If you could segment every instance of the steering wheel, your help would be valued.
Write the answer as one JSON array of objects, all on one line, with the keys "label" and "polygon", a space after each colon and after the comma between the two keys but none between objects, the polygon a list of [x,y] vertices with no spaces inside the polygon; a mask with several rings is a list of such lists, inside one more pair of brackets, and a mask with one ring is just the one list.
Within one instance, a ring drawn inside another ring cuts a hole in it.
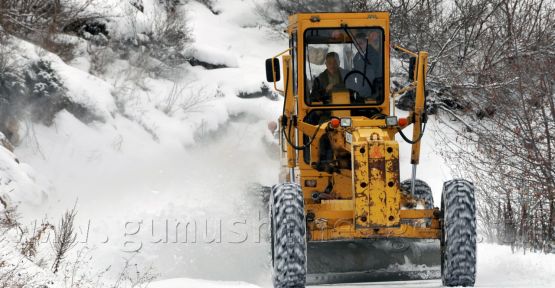
[{"label": "steering wheel", "polygon": [[362,75],[363,79],[370,88],[371,94],[374,94],[375,90],[374,87],[369,79],[365,74],[360,71],[356,70],[352,70],[346,74],[343,81],[350,92],[358,92],[360,95],[360,92],[350,88],[348,85],[347,79],[353,75],[357,75],[358,74]]}]

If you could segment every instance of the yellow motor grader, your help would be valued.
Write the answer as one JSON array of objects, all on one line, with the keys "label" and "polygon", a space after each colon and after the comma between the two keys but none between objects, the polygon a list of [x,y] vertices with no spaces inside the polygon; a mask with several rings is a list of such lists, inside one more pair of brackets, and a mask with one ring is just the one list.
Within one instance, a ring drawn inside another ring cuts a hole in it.
[{"label": "yellow motor grader", "polygon": [[[303,287],[308,284],[424,279],[441,278],[444,286],[473,286],[475,281],[476,249],[476,229],[474,188],[472,183],[459,178],[444,183],[440,208],[434,207],[430,186],[416,178],[416,168],[419,161],[420,145],[427,121],[425,88],[428,52],[412,52],[398,46],[391,46],[389,36],[389,14],[385,12],[362,13],[310,13],[290,15],[288,28],[289,48],[266,61],[266,77],[284,97],[284,106],[279,122],[279,134],[282,164],[280,183],[272,187],[269,199],[273,277],[274,287]],[[395,92],[390,91],[390,46],[409,61],[409,84]],[[401,183],[399,164],[399,146],[396,135],[412,145],[412,176]],[[415,94],[415,106],[406,118],[395,116],[395,97],[409,91]],[[404,135],[403,130],[412,125],[412,136]],[[276,85],[282,79],[283,86]]]}]

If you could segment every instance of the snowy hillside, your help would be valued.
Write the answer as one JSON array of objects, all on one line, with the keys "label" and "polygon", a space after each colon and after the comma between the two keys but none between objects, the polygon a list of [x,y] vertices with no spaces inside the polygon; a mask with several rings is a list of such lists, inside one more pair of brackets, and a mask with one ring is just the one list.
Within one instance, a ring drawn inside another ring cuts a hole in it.
[{"label": "snowy hillside", "polygon": [[[88,74],[89,60],[86,51],[68,65],[52,54],[38,55],[30,43],[18,41],[23,57],[33,58],[44,57],[51,61],[75,101],[92,109],[101,120],[85,124],[67,111],[58,112],[51,127],[35,123],[21,129],[32,137],[25,137],[15,152],[25,164],[20,164],[31,176],[15,170],[16,182],[27,195],[16,195],[18,209],[25,224],[46,218],[54,224],[63,212],[77,203],[78,241],[91,248],[95,269],[100,271],[111,265],[110,277],[116,278],[125,259],[131,258],[143,268],[154,267],[153,273],[163,278],[182,276],[213,279],[244,280],[258,282],[266,276],[260,271],[246,276],[242,271],[259,269],[267,265],[265,235],[256,236],[246,224],[231,231],[232,220],[241,221],[246,218],[252,229],[266,220],[255,196],[247,195],[247,186],[255,182],[269,185],[277,181],[278,163],[268,155],[262,142],[267,132],[267,121],[277,119],[281,103],[265,97],[242,99],[237,95],[260,91],[264,73],[263,59],[287,42],[270,37],[271,31],[258,27],[256,16],[244,17],[242,10],[253,10],[252,2],[222,3],[217,8],[223,12],[217,16],[203,5],[193,1],[184,7],[191,22],[195,41],[188,49],[199,60],[228,67],[209,70],[199,66],[184,65],[181,72],[172,79],[144,79],[144,87],[121,78],[129,67],[125,62],[117,61],[106,67],[106,73],[99,77]],[[179,222],[195,221],[198,226],[198,243],[179,243],[186,240],[186,230],[177,242],[172,235],[165,236],[163,232],[166,220],[173,234]],[[218,221],[222,221],[221,243],[207,243],[201,236],[203,221],[210,221],[209,229],[216,229]],[[160,110],[169,101],[175,101],[172,114]],[[247,233],[250,238],[241,244],[241,233]],[[144,0],[145,12],[153,4]],[[157,240],[169,236],[167,242]],[[220,258],[216,266],[213,257]],[[40,171],[36,175],[30,167]]]},{"label": "snowy hillside", "polygon": [[[155,76],[145,72],[138,73],[129,60],[117,58],[107,62],[101,73],[90,73],[94,61],[84,40],[74,39],[79,55],[69,62],[26,41],[14,37],[13,41],[21,61],[48,60],[63,82],[72,101],[92,112],[91,121],[85,121],[67,110],[58,111],[51,126],[28,121],[18,129],[22,140],[12,153],[0,145],[0,191],[17,210],[21,224],[29,228],[45,219],[56,224],[66,210],[76,207],[77,244],[66,259],[66,271],[102,280],[83,287],[140,287],[163,288],[192,287],[271,287],[267,230],[268,220],[259,195],[253,195],[248,188],[254,183],[271,185],[277,182],[279,162],[268,150],[264,142],[271,138],[266,123],[277,120],[281,112],[282,99],[265,90],[264,59],[282,51],[289,43],[268,26],[254,10],[263,0],[218,0],[211,8],[194,0],[181,7],[186,15],[193,40],[183,53],[196,60]],[[508,247],[479,244],[477,287],[551,287],[555,282],[555,255],[511,253]],[[0,274],[23,270],[21,279],[35,279],[30,288],[43,283],[49,287],[76,287],[60,274],[54,275],[40,257],[48,258],[48,253],[34,257],[32,261],[21,255],[17,233],[4,235],[0,245]],[[443,138],[441,122],[432,117],[423,145],[418,177],[427,181],[432,187],[437,207],[442,182],[451,178],[449,170],[436,150],[436,139]],[[132,33],[127,25],[128,1],[107,1],[114,16],[107,28],[120,33]],[[441,280],[411,282],[346,285],[342,287],[441,287]],[[157,17],[154,0],[144,0],[138,28]],[[401,179],[410,176],[410,145],[401,144]],[[47,240],[38,246],[49,250]]]}]

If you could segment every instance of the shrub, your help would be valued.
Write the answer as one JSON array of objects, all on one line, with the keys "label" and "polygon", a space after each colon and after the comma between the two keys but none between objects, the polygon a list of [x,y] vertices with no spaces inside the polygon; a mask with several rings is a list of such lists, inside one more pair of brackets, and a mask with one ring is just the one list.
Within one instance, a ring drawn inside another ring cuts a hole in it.
[{"label": "shrub", "polygon": [[56,73],[52,68],[50,62],[42,59],[31,64],[25,76],[25,82],[29,93],[25,100],[24,98],[22,105],[30,107],[31,116],[33,121],[42,122],[47,125],[51,125],[55,114],[67,106],[68,102],[66,95],[66,89]]},{"label": "shrub", "polygon": [[61,41],[54,36],[58,33],[69,30],[78,23],[85,23],[90,20],[101,17],[88,11],[88,7],[94,4],[96,0],[87,0],[79,2],[68,0],[2,0],[0,3],[0,24],[6,33],[14,35],[33,42],[54,53],[61,55],[63,59],[68,59],[72,58],[73,45],[65,41]]}]

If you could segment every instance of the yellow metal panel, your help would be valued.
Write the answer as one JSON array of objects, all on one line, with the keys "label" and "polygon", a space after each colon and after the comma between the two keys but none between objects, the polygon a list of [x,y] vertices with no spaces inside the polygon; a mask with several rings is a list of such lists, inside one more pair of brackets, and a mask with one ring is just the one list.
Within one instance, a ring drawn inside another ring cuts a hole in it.
[{"label": "yellow metal panel", "polygon": [[390,226],[398,226],[400,222],[399,212],[400,206],[400,198],[398,152],[398,144],[394,141],[389,141],[389,134],[384,130],[377,128],[369,128],[353,131],[353,141],[352,154],[354,166],[353,178],[354,182],[355,207],[355,224],[357,228],[381,227]]},{"label": "yellow metal panel", "polygon": [[352,223],[351,219],[352,219],[353,212],[352,210],[348,211],[344,211],[324,210],[318,210],[314,212],[315,214],[316,219],[321,218],[327,219],[330,220],[334,220],[349,221],[349,223]]},{"label": "yellow metal panel", "polygon": [[[419,52],[417,63],[417,82],[415,102],[415,106],[413,114],[414,119],[413,126],[413,141],[417,137],[422,133],[421,128],[421,118],[425,111],[425,82],[426,78],[428,53],[426,52]],[[420,146],[421,142],[419,141],[412,145],[411,156],[411,164],[418,164],[420,156]]]},{"label": "yellow metal panel", "polygon": [[335,105],[336,104],[350,104],[350,93],[347,91],[334,91],[336,92],[332,92],[332,99],[331,103]]},{"label": "yellow metal panel", "polygon": [[330,240],[353,239],[376,238],[385,238],[398,237],[424,239],[439,239],[441,235],[441,230],[438,228],[425,228],[402,224],[398,227],[393,227],[370,229],[356,229],[351,225],[340,225],[336,224],[333,228],[325,229],[319,229],[310,231],[312,239],[317,240]]},{"label": "yellow metal panel", "polygon": [[312,17],[317,16],[322,20],[337,19],[349,20],[352,19],[360,19],[368,21],[368,19],[374,20],[377,19],[383,19],[389,23],[389,12],[371,12],[349,13],[319,13],[299,13],[289,17],[289,23],[294,23],[298,21],[306,20],[310,20]]},{"label": "yellow metal panel", "polygon": [[368,143],[362,142],[353,145],[352,155],[353,159],[353,187],[355,202],[355,222],[357,227],[370,227],[370,210],[369,212],[370,204],[370,189],[369,185],[370,179],[368,164]]},{"label": "yellow metal panel", "polygon": [[431,218],[436,217],[433,215],[439,215],[439,209],[435,208],[436,209],[413,209],[401,210],[400,213],[400,217],[403,219],[416,219],[427,218]]},{"label": "yellow metal panel", "polygon": [[342,174],[335,174],[334,177],[334,187],[333,192],[338,198],[343,199],[349,199],[351,210],[354,209],[354,204],[352,200],[353,196],[352,191],[352,177],[350,172],[348,177]]},{"label": "yellow metal panel", "polygon": [[332,112],[332,116],[340,118],[343,117],[349,117],[351,114],[349,110],[333,110]]},{"label": "yellow metal panel", "polygon": [[[369,156],[368,162],[370,179],[369,187],[369,201],[370,221],[369,225],[373,227],[384,226],[389,224],[388,218],[390,215],[387,203],[385,188],[385,157],[384,159],[385,150],[384,141],[378,140],[371,140],[368,142]],[[370,137],[376,137],[371,135]]]},{"label": "yellow metal panel", "polygon": [[353,204],[352,200],[322,200],[320,204],[306,204],[304,209],[314,214],[314,220],[309,226],[309,230],[319,230],[332,229],[344,225],[352,225],[353,213]]},{"label": "yellow metal panel", "polygon": [[[285,115],[288,117],[292,117],[289,115],[293,115],[295,110],[294,104],[294,99],[291,87],[292,87],[292,74],[294,73],[289,73],[289,79],[286,81],[284,81],[284,86],[286,82],[289,87],[290,88],[284,87],[284,90],[287,91],[286,99],[285,106]],[[287,144],[287,153],[288,167],[292,168],[296,166],[296,155],[295,150],[291,145]],[[282,56],[283,66],[283,71],[287,71],[287,69],[291,70],[291,56],[287,55]],[[290,133],[289,137],[292,143],[295,143],[295,134],[293,133],[294,129],[290,129],[291,133]],[[288,127],[283,127],[283,129],[288,129]]]},{"label": "yellow metal panel", "polygon": [[353,207],[353,203],[352,200],[322,200],[321,204],[320,206],[324,209],[333,210],[352,211]]},{"label": "yellow metal panel", "polygon": [[386,209],[387,214],[388,212],[387,225],[390,226],[394,226],[399,225],[400,221],[399,213],[400,205],[400,199],[401,195],[400,191],[399,174],[399,152],[398,143],[395,141],[385,141],[385,149],[384,153],[385,159],[385,177]]},{"label": "yellow metal panel", "polygon": [[[337,91],[332,93],[332,105],[339,105],[350,104],[350,93],[347,91]],[[332,110],[332,116],[339,117],[348,117],[351,115],[350,110]]]}]

